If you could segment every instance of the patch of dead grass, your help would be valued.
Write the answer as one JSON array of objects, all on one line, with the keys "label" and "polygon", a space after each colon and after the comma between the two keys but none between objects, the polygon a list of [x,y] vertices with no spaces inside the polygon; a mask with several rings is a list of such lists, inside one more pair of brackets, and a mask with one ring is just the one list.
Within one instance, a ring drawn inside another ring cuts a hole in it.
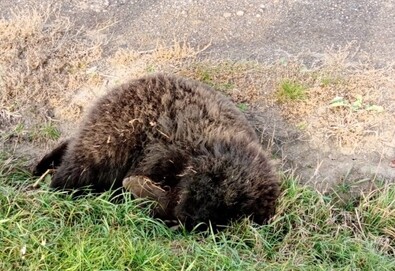
[{"label": "patch of dead grass", "polygon": [[208,44],[202,48],[197,48],[192,46],[186,41],[179,42],[175,40],[171,46],[167,46],[159,41],[156,47],[151,54],[151,58],[155,61],[164,63],[171,62],[175,62],[189,58],[194,58],[200,53],[206,50],[211,44]]},{"label": "patch of dead grass", "polygon": [[261,75],[264,67],[252,62],[236,62],[228,60],[222,61],[213,61],[207,60],[197,63],[193,63],[182,68],[179,72],[180,75],[200,81],[212,86],[212,87],[225,93],[231,97],[234,102],[241,103],[253,103],[258,102],[263,95],[265,95],[263,87],[265,83]]},{"label": "patch of dead grass", "polygon": [[209,43],[201,48],[191,46],[188,42],[184,41],[180,42],[174,41],[170,46],[158,41],[157,45],[154,49],[145,51],[138,51],[131,49],[120,49],[112,56],[107,61],[108,70],[112,77],[116,79],[115,83],[126,80],[132,77],[142,76],[148,73],[155,72],[166,72],[177,73],[176,71],[196,61],[197,55],[206,50],[210,45]]},{"label": "patch of dead grass", "polygon": [[203,82],[231,96],[234,101],[239,103],[248,102],[257,102],[262,96],[267,94],[264,87],[266,81],[261,72],[266,68],[257,63],[249,62],[236,62],[229,60],[211,60],[198,58],[199,54],[207,49],[211,45],[208,44],[202,47],[193,47],[185,41],[181,42],[175,42],[167,46],[159,42],[155,49],[146,51],[137,51],[130,49],[121,49],[108,59],[108,74],[111,79],[109,84],[113,85],[117,83],[154,72],[164,72],[176,74]]},{"label": "patch of dead grass", "polygon": [[[354,71],[345,78],[342,83],[328,86],[316,85],[310,88],[309,95],[309,100],[305,105],[308,111],[307,119],[310,123],[309,129],[311,133],[318,131],[315,134],[323,139],[333,139],[340,148],[351,149],[352,151],[367,147],[370,149],[377,147],[377,141],[381,138],[386,135],[385,127],[391,128],[392,126],[394,113],[388,101],[394,101],[395,97],[388,90],[392,88],[390,80],[386,82],[388,89],[385,95],[387,99],[383,99],[381,85],[383,79],[390,79],[389,74],[376,70],[368,71]],[[341,97],[351,105],[359,100],[362,102],[361,106],[356,108],[349,106],[331,107],[331,100],[336,97]],[[369,106],[374,106],[383,108],[383,112],[375,110],[369,110]]]},{"label": "patch of dead grass", "polygon": [[41,113],[49,114],[45,111],[55,108],[63,107],[67,111],[75,111],[74,105],[70,103],[70,97],[80,88],[90,83],[92,76],[86,72],[93,63],[101,57],[101,46],[88,39],[84,30],[75,28],[69,18],[62,16],[56,6],[48,5],[43,5],[38,7],[25,10],[17,9],[13,10],[12,15],[9,19],[0,19],[0,49],[2,53],[0,57],[1,76],[0,109],[4,112],[11,112],[10,114],[17,112],[32,113],[37,116]]},{"label": "patch of dead grass", "polygon": [[[352,57],[349,46],[341,51],[329,52],[324,56],[323,64],[309,70],[296,59],[285,65],[277,65],[273,70],[277,70],[277,74],[272,74],[277,85],[281,85],[281,80],[291,80],[307,86],[306,99],[285,102],[278,101],[276,95],[272,95],[270,99],[279,105],[282,116],[290,122],[306,131],[312,138],[313,143],[317,146],[329,141],[333,143],[343,152],[347,153],[366,152],[377,150],[378,144],[385,142],[390,142],[394,133],[393,126],[395,114],[393,105],[395,101],[395,83],[393,79],[395,75],[395,70],[393,66],[378,69],[366,62],[353,63],[348,57]],[[335,98],[341,98],[346,104],[334,107],[332,102]]]}]

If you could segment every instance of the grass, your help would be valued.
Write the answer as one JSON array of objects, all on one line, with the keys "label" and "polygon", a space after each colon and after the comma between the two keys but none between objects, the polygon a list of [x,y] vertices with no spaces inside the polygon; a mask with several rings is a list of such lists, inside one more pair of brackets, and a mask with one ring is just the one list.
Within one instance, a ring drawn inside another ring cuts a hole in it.
[{"label": "grass", "polygon": [[24,117],[30,116],[32,120],[38,119],[42,120],[47,114],[46,109],[51,109],[55,107],[71,111],[75,106],[70,96],[87,85],[92,81],[91,75],[87,72],[101,56],[101,48],[99,42],[89,40],[86,29],[77,30],[69,18],[61,15],[57,5],[45,4],[30,9],[14,9],[9,19],[0,19],[0,49],[2,53],[0,57],[0,84],[1,88],[0,97],[0,109],[11,113],[20,112]]},{"label": "grass", "polygon": [[32,137],[37,138],[35,139],[40,138],[43,140],[53,140],[55,141],[59,139],[61,135],[60,131],[59,130],[53,123],[50,122],[42,124],[37,130],[33,132]]},{"label": "grass", "polygon": [[248,104],[243,103],[239,103],[238,105],[237,103],[237,107],[241,110],[239,111],[246,112],[248,109]]},{"label": "grass", "polygon": [[281,83],[278,92],[277,90],[277,95],[279,102],[293,101],[298,100],[303,100],[306,96],[306,89],[302,84],[288,80],[286,80]]},{"label": "grass", "polygon": [[53,142],[57,141],[60,137],[61,133],[57,126],[53,122],[48,122],[40,124],[36,124],[32,126],[26,125],[25,123],[21,122],[0,134],[0,142],[3,142],[7,144],[16,143],[21,144],[25,142],[43,143],[48,142]]},{"label": "grass", "polygon": [[[0,270],[378,270],[395,270],[395,184],[387,184],[364,194],[353,195],[348,183],[341,184],[330,193],[322,194],[309,187],[301,185],[291,176],[283,176],[283,193],[279,201],[276,215],[270,224],[263,226],[253,225],[247,219],[236,223],[220,233],[191,233],[170,230],[159,221],[150,218],[145,209],[139,208],[140,203],[127,198],[123,204],[111,204],[108,193],[97,197],[91,196],[75,201],[64,195],[50,191],[45,183],[41,188],[33,190],[31,186],[35,181],[26,170],[32,162],[0,151]],[[50,5],[35,9],[14,11],[8,20],[0,20],[0,143],[12,149],[17,146],[25,153],[27,142],[34,144],[56,140],[61,136],[55,120],[78,120],[87,103],[104,92],[97,86],[118,84],[129,78],[156,71],[172,72],[202,81],[229,95],[242,111],[248,111],[250,105],[279,106],[284,118],[318,139],[320,145],[323,139],[331,138],[337,146],[362,144],[367,151],[372,150],[367,143],[378,144],[379,140],[372,140],[372,135],[386,126],[391,137],[394,115],[388,89],[393,89],[393,68],[376,69],[365,65],[349,66],[347,49],[326,54],[322,66],[306,69],[297,58],[270,64],[224,60],[219,61],[196,59],[197,55],[207,47],[193,48],[186,42],[178,42],[168,45],[159,42],[156,48],[142,52],[122,49],[103,59],[101,44],[90,38],[85,29],[77,30],[70,19]],[[333,106],[333,97],[341,97],[347,106]]]},{"label": "grass", "polygon": [[35,181],[24,169],[24,160],[13,158],[3,153],[0,157],[0,240],[2,247],[0,254],[0,270],[7,270],[378,270],[395,270],[395,185],[386,185],[360,197],[351,211],[337,207],[337,197],[331,194],[323,195],[308,187],[300,185],[291,177],[283,176],[283,192],[278,204],[277,213],[270,224],[261,227],[246,220],[235,223],[220,233],[188,233],[182,230],[173,231],[147,215],[147,210],[139,207],[139,202],[126,198],[124,203],[114,204],[109,201],[109,194],[74,200],[60,193],[49,191],[45,183],[39,190],[30,190],[28,186]]},{"label": "grass", "polygon": [[[312,66],[308,69],[301,64],[297,57],[291,58],[285,66],[273,66],[278,76],[277,83],[278,89],[273,98],[280,107],[282,116],[290,122],[296,125],[303,122],[308,123],[304,131],[311,136],[313,145],[319,145],[328,140],[338,149],[344,153],[370,152],[378,147],[376,142],[390,140],[388,135],[384,132],[377,130],[378,127],[391,127],[390,123],[394,121],[394,113],[389,101],[394,100],[394,93],[386,90],[394,88],[394,83],[391,79],[395,71],[394,67],[390,65],[379,69],[373,67],[371,63],[362,61],[357,63],[352,61],[351,57],[355,49],[351,45],[336,51],[327,51],[321,65]],[[281,67],[286,67],[287,71],[282,70]],[[280,77],[287,78],[285,81]]]}]

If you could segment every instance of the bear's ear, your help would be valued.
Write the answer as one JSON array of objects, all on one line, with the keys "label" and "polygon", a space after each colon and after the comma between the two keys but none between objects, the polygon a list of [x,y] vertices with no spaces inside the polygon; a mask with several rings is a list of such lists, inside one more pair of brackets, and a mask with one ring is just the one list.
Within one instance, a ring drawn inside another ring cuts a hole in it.
[{"label": "bear's ear", "polygon": [[32,172],[34,176],[40,176],[50,169],[55,169],[60,166],[61,163],[69,145],[70,141],[70,139],[66,140],[61,143],[54,149],[49,153],[44,156],[37,164],[34,168]]}]

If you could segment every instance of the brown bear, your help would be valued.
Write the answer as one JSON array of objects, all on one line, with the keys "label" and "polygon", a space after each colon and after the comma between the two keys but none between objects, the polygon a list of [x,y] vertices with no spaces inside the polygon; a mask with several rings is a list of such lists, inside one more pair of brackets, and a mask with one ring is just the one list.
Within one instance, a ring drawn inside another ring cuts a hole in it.
[{"label": "brown bear", "polygon": [[279,194],[279,182],[254,130],[249,124],[242,112],[226,97],[204,84],[176,76],[157,74],[130,81],[113,89],[94,104],[78,132],[74,137],[64,142],[52,152],[44,157],[36,167],[35,174],[40,174],[52,166],[57,168],[49,186],[56,189],[73,190],[88,187],[97,192],[120,188],[124,179],[124,185],[137,195],[136,188],[140,185],[130,185],[130,181],[146,178],[157,187],[169,189],[150,197],[166,207],[155,213],[162,215],[173,217],[188,226],[192,227],[202,222],[214,225],[224,225],[233,220],[250,216],[256,223],[264,223],[274,213],[276,200]]}]

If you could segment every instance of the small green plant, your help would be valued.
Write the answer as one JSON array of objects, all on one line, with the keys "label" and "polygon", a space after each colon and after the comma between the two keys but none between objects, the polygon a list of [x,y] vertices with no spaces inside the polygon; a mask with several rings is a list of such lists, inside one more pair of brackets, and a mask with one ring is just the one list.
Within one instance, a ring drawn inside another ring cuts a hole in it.
[{"label": "small green plant", "polygon": [[39,131],[42,136],[43,137],[48,138],[52,140],[55,140],[59,139],[61,134],[58,128],[53,125],[52,123],[46,123],[41,127]]},{"label": "small green plant", "polygon": [[332,197],[332,202],[334,206],[335,207],[343,211],[353,211],[355,208],[359,203],[359,197],[358,193],[354,192],[353,191],[353,187],[355,188],[350,182],[344,181],[332,187],[331,199]]},{"label": "small green plant", "polygon": [[61,134],[58,128],[55,126],[50,122],[42,124],[38,127],[36,127],[29,132],[29,136],[30,140],[42,140],[42,139],[46,140],[50,139],[51,140],[55,140],[59,139]]},{"label": "small green plant", "polygon": [[237,104],[237,107],[243,112],[247,111],[248,109],[248,105],[245,103],[241,103]]},{"label": "small green plant", "polygon": [[20,123],[16,125],[14,129],[14,132],[19,135],[19,134],[23,133],[23,132],[25,128],[24,124],[22,123]]},{"label": "small green plant", "polygon": [[199,79],[204,82],[208,84],[212,84],[212,76],[211,76],[209,71],[205,70],[202,70],[200,76],[199,76],[200,78]]},{"label": "small green plant", "polygon": [[0,144],[2,141],[6,141],[11,138],[15,138],[19,140],[20,139],[24,137],[28,132],[26,128],[24,123],[18,123],[16,126],[9,130],[2,133],[0,133]]},{"label": "small green plant", "polygon": [[366,104],[363,101],[363,97],[360,95],[358,95],[355,100],[355,101],[351,102],[344,98],[345,97],[338,96],[332,99],[330,103],[330,107],[345,107],[349,108],[354,112],[362,110],[370,111],[374,111],[379,113],[384,111],[384,109],[382,106]]},{"label": "small green plant", "polygon": [[277,97],[280,102],[284,102],[291,101],[301,100],[305,99],[306,95],[306,87],[299,83],[291,81],[292,80],[285,80],[280,84],[279,89],[277,93]]},{"label": "small green plant", "polygon": [[308,124],[307,125],[306,121],[301,121],[303,122],[298,122],[300,123],[296,124],[296,127],[300,130],[305,130],[307,128]]},{"label": "small green plant", "polygon": [[197,79],[214,88],[218,90],[226,92],[234,88],[235,84],[226,80],[227,81],[223,82],[224,80],[219,78],[215,78],[220,74],[220,69],[216,67],[212,68],[213,67],[207,67],[201,66],[197,71]]},{"label": "small green plant", "polygon": [[350,193],[351,189],[351,184],[346,182],[341,182],[343,183],[339,183],[336,187],[337,188],[336,190],[340,193]]},{"label": "small green plant", "polygon": [[393,253],[395,250],[395,184],[386,184],[386,185],[368,194],[363,195],[361,203],[356,210],[361,213],[360,214],[365,231],[368,232],[379,235],[385,234],[391,237],[392,251]]},{"label": "small green plant", "polygon": [[342,81],[342,79],[338,77],[324,76],[320,78],[320,82],[321,86],[326,87],[330,86],[331,85],[336,85],[341,83]]},{"label": "small green plant", "polygon": [[224,91],[233,89],[235,86],[236,85],[230,82],[225,82],[227,83],[219,84],[215,87],[217,87],[221,90],[225,90]]},{"label": "small green plant", "polygon": [[148,73],[152,73],[156,72],[156,69],[154,65],[152,64],[148,65],[146,68],[146,72]]}]

